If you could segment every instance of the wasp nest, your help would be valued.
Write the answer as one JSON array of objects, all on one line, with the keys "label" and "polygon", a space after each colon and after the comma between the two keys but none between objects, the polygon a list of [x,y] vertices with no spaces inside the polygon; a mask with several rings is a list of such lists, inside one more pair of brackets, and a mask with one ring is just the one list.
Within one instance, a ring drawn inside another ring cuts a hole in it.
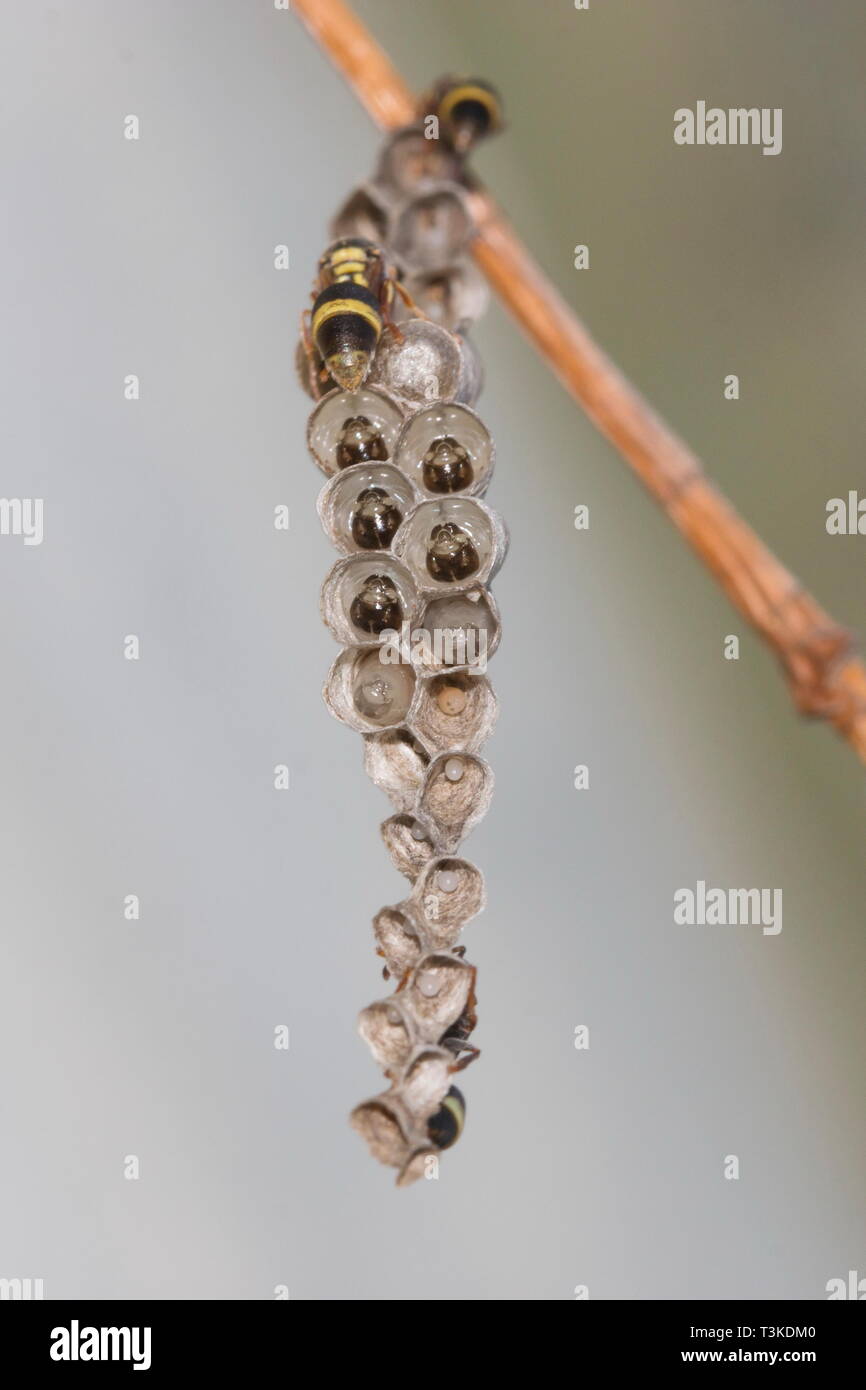
[{"label": "wasp nest", "polygon": [[492,478],[495,451],[488,430],[473,409],[484,374],[467,330],[487,304],[487,289],[467,254],[473,231],[467,203],[465,157],[477,139],[501,125],[498,98],[486,83],[443,78],[426,97],[417,124],[388,138],[373,177],[346,198],[331,227],[337,239],[322,259],[310,327],[298,350],[298,375],[316,402],[306,434],[310,454],[327,479],[318,502],[323,529],[340,555],[322,587],[322,617],[342,649],[328,674],[323,695],[331,714],[364,736],[364,768],[394,806],[380,830],[391,860],[411,885],[403,902],[381,909],[372,921],[376,947],[395,992],[363,1010],[358,1027],[388,1082],[386,1091],[356,1107],[351,1120],[377,1159],[397,1169],[399,1186],[436,1173],[439,1155],[460,1136],[466,1104],[452,1077],[479,1054],[469,1040],[475,1026],[475,967],[465,960],[460,932],[486,905],[481,871],[459,854],[461,842],[488,809],[494,777],[479,753],[496,720],[496,700],[485,670],[500,638],[499,616],[489,585],[505,555],[508,537],[500,517],[482,499]]}]

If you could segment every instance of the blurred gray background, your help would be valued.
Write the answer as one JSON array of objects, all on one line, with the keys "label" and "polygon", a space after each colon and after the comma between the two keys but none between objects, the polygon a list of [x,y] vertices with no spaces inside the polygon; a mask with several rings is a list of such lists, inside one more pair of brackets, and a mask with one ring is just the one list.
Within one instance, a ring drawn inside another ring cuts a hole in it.
[{"label": "blurred gray background", "polygon": [[[479,407],[499,446],[490,501],[511,521],[512,551],[496,587],[506,632],[492,669],[502,714],[488,753],[498,775],[494,806],[467,850],[488,876],[489,909],[466,933],[479,973],[481,1061],[466,1074],[467,1130],[434,1181],[397,1192],[345,1120],[381,1080],[354,1028],[358,1009],[384,992],[369,923],[405,890],[378,839],[388,802],[364,777],[359,738],[327,716],[319,687],[336,649],[318,618],[318,588],[333,558],[314,513],[321,478],[303,448],[307,406],[291,371],[297,322],[332,211],[373,165],[379,137],[295,18],[264,0],[50,4],[15,2],[3,13],[2,495],[45,498],[44,544],[3,536],[2,820],[0,1277],[43,1277],[46,1297],[270,1298],[279,1283],[296,1299],[569,1299],[585,1283],[592,1298],[823,1298],[827,1279],[866,1270],[863,769],[831,731],[798,721],[775,665],[611,449],[598,437],[496,305],[476,332],[489,375]],[[861,0],[670,0],[527,4],[515,0],[365,1],[357,7],[416,89],[443,70],[480,72],[504,90],[511,127],[476,163],[539,260],[615,359],[701,455],[724,491],[839,621],[864,629],[864,538],[826,536],[825,501],[864,485],[866,15]],[[784,108],[784,152],[674,146],[673,111],[696,103]],[[784,889],[784,928],[674,926],[673,891],[696,883]],[[291,506],[290,534],[272,529],[275,504]],[[590,244],[591,269],[573,271],[574,244]],[[273,790],[274,764],[290,765],[291,791]],[[726,634],[741,635],[741,660],[722,660]],[[291,271],[273,270],[275,244],[290,245]],[[590,505],[590,531],[574,533],[575,504]],[[574,764],[590,765],[590,790],[572,789]],[[123,920],[128,893],[141,895],[141,921]],[[273,1028],[291,1027],[291,1051],[274,1051]],[[722,398],[727,373],[740,374],[741,400]],[[140,375],[141,400],[123,400],[126,374]],[[140,116],[141,140],[123,140],[126,114]],[[122,659],[128,633],[140,636],[140,662]],[[573,1049],[575,1025],[591,1027],[590,1051]],[[727,1154],[740,1157],[740,1181],[723,1178]],[[127,1154],[139,1156],[140,1180],[123,1179]]]}]

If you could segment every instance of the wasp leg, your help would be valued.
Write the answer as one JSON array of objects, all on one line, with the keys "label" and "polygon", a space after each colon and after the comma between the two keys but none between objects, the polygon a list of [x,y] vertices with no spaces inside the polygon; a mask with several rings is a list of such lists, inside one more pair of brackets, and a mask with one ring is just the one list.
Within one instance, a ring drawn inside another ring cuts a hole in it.
[{"label": "wasp leg", "polygon": [[316,353],[310,330],[310,310],[304,310],[300,317],[300,332],[308,367],[308,378],[311,391],[317,399],[320,394],[318,380],[319,374],[315,366]]},{"label": "wasp leg", "polygon": [[311,314],[309,310],[304,310],[301,315],[300,326],[302,342],[308,365],[308,379],[311,392],[316,400],[321,399],[329,379],[329,373],[323,364],[317,366],[318,351],[313,341],[311,333]]},{"label": "wasp leg", "polygon": [[384,326],[390,329],[398,342],[403,342],[405,337],[398,325],[394,320],[391,311],[394,295],[395,280],[387,279],[383,283],[380,299],[380,310]]},{"label": "wasp leg", "polygon": [[455,1062],[450,1069],[452,1072],[461,1071],[478,1058],[481,1054],[481,1050],[468,1044],[464,1044],[460,1054],[456,1057]]},{"label": "wasp leg", "polygon": [[408,309],[417,317],[429,321],[429,317],[414,301],[404,285],[396,280],[390,282],[392,286],[392,299],[394,291],[398,294]]}]

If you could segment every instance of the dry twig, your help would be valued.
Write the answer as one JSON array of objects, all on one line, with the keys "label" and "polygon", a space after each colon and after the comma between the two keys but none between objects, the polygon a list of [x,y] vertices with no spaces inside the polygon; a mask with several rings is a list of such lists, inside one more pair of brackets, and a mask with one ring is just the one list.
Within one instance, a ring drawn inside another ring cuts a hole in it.
[{"label": "dry twig", "polygon": [[[831,618],[771,552],[706,477],[696,456],[655,414],[634,387],[620,373],[551,286],[486,192],[477,187],[469,196],[477,228],[472,255],[509,310],[566,387],[635,472],[720,583],[735,607],[756,629],[782,662],[798,712],[830,721],[866,763],[866,666],[854,655],[851,635]],[[311,32],[353,88],[373,119],[385,130],[409,123],[418,115],[416,100],[389,60],[343,0],[294,0],[294,6]]]}]

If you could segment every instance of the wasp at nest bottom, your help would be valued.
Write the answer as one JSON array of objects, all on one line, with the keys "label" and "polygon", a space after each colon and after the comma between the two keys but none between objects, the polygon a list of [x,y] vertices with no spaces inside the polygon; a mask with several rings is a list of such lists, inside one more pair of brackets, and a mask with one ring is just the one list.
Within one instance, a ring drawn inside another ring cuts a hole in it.
[{"label": "wasp at nest bottom", "polygon": [[331,244],[320,258],[312,298],[312,308],[302,315],[302,333],[312,379],[320,390],[331,378],[342,390],[356,392],[368,374],[383,328],[387,326],[401,338],[400,332],[391,315],[391,307],[397,294],[418,317],[425,317],[387,266],[382,252],[373,242],[361,237],[341,238]]}]

